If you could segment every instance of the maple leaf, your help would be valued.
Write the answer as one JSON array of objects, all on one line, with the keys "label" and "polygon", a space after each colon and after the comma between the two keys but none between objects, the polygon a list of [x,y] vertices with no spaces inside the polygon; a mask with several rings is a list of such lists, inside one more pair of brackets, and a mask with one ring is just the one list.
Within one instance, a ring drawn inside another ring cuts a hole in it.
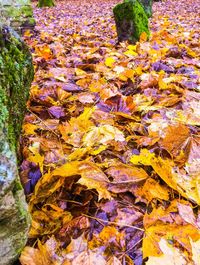
[{"label": "maple leaf", "polygon": [[[44,189],[44,184],[49,182],[54,176],[64,177],[65,178],[73,176],[80,175],[81,177],[78,181],[77,183],[79,183],[85,186],[89,189],[96,189],[99,194],[99,199],[104,198],[110,199],[111,197],[110,193],[107,190],[107,186],[109,182],[109,181],[105,174],[93,163],[89,161],[73,161],[68,163],[67,163],[51,172],[46,174],[40,179],[35,188],[34,196],[31,201],[35,201],[34,200],[39,192],[40,192],[40,199],[41,197],[41,189]],[[56,186],[54,186],[54,188],[50,190],[52,193],[61,186],[63,182],[61,178],[61,182],[57,182]]]},{"label": "maple leaf", "polygon": [[[165,136],[159,141],[162,148],[164,148],[171,154],[175,157],[180,153],[181,149],[185,149],[187,146],[187,141],[190,136],[190,131],[188,127],[182,124],[174,124],[176,125],[171,126],[173,125],[167,127],[164,132],[165,134]],[[177,134],[177,131],[179,131],[179,134]]]},{"label": "maple leaf", "polygon": [[82,139],[86,131],[92,126],[93,126],[93,122],[90,119],[91,116],[94,111],[95,108],[85,108],[84,112],[76,118],[71,118],[69,122],[64,123],[60,125],[59,124],[59,129],[62,135],[62,137],[67,143],[71,144],[76,147],[79,147],[81,144]]},{"label": "maple leaf", "polygon": [[147,149],[142,149],[140,155],[133,155],[130,160],[133,164],[140,165],[147,165],[152,166],[152,167],[155,171],[170,187],[177,191],[183,196],[192,200],[193,200],[199,204],[200,203],[199,190],[199,186],[198,182],[195,177],[196,176],[188,178],[185,173],[185,175],[184,175],[179,172],[175,172],[179,170],[175,167],[175,166],[173,161],[165,159],[165,160],[160,157],[156,157],[154,153],[150,153]]}]

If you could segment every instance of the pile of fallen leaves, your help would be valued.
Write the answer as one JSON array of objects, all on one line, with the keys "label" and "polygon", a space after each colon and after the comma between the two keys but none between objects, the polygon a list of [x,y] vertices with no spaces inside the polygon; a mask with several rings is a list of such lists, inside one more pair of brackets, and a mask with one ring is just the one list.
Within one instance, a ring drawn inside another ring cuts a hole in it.
[{"label": "pile of fallen leaves", "polygon": [[118,1],[95,1],[71,0],[59,2],[52,8],[34,9],[37,25],[34,32],[27,31],[24,37],[30,48],[33,55],[35,68],[35,79],[32,85],[27,114],[24,121],[21,148],[23,159],[20,169],[32,217],[32,225],[29,236],[29,241],[21,256],[20,260],[23,265],[76,264],[118,265],[122,264],[149,265],[162,264],[169,265],[200,264],[200,103],[200,55],[199,0],[166,1],[154,3],[154,14],[151,22],[151,38],[148,42],[144,33],[137,44],[117,43],[112,8]]}]

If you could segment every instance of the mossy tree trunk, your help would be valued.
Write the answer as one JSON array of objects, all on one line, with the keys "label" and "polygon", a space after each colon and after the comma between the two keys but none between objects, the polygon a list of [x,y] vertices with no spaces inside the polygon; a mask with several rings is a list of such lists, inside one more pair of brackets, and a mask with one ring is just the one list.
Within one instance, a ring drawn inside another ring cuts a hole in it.
[{"label": "mossy tree trunk", "polygon": [[39,0],[38,5],[38,7],[51,7],[55,5],[54,1],[52,0]]}]

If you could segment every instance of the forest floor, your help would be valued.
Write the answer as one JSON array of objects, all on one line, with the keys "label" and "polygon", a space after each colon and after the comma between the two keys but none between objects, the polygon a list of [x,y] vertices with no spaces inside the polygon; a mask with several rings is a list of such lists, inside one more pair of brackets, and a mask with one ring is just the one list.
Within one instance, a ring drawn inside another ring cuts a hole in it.
[{"label": "forest floor", "polygon": [[187,0],[154,2],[153,7],[153,16],[150,20],[151,36],[149,42],[144,34],[135,46],[124,42],[118,44],[112,9],[118,1],[69,0],[57,2],[55,7],[37,9],[34,4],[34,14],[37,22],[34,32],[25,31],[24,38],[32,53],[35,69],[35,76],[31,89],[28,111],[24,121],[21,145],[23,160],[20,169],[32,217],[32,225],[29,235],[29,241],[20,258],[21,265],[48,265],[52,264],[73,265],[109,264],[107,265],[144,264],[151,265],[162,264],[169,265],[200,264],[200,103],[200,0]]}]

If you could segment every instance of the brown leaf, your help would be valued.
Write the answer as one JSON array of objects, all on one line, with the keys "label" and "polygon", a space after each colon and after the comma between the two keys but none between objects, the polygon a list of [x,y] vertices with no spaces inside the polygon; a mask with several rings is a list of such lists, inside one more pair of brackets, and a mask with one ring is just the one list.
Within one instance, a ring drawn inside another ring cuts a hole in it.
[{"label": "brown leaf", "polygon": [[164,136],[159,142],[160,146],[165,149],[172,155],[175,157],[179,154],[181,150],[185,150],[183,151],[187,153],[185,155],[187,159],[187,157],[189,150],[188,142],[190,135],[190,131],[188,127],[187,126],[180,123],[181,124],[169,125],[164,131]]}]

